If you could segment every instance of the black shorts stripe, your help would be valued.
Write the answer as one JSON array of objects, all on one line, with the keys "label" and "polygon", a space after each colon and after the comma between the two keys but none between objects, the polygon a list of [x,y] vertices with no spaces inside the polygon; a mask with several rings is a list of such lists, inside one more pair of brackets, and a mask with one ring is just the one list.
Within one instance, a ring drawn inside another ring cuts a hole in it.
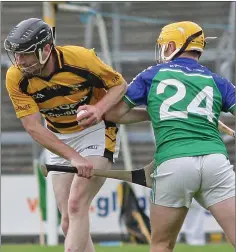
[{"label": "black shorts stripe", "polygon": [[113,157],[114,153],[105,148],[104,155],[103,156],[113,163]]},{"label": "black shorts stripe", "polygon": [[105,126],[106,128],[113,127],[117,127],[116,123],[108,121],[105,121],[104,119]]}]

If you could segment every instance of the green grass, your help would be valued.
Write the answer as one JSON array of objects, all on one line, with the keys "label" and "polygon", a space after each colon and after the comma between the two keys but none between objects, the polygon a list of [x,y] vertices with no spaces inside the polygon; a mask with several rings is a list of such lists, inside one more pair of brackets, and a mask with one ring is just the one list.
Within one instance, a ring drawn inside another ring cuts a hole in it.
[{"label": "green grass", "polygon": [[[228,244],[217,244],[201,246],[191,246],[182,244],[178,244],[175,249],[174,251],[177,252],[233,252],[234,250],[232,246]],[[63,252],[63,246],[48,247],[44,246],[34,245],[2,245],[1,250],[1,252]],[[96,245],[96,252],[147,252],[149,251],[149,247],[144,245],[124,245],[116,247],[106,247]]]}]

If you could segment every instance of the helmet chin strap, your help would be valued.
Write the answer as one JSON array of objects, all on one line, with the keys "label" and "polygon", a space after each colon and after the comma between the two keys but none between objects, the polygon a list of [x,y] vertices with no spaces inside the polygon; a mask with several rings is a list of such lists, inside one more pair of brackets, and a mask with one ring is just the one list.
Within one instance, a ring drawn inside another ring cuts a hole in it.
[{"label": "helmet chin strap", "polygon": [[[163,45],[159,51],[159,61],[164,63],[176,58],[178,58],[185,50],[191,41],[195,39],[195,38],[200,36],[203,32],[202,30],[201,30],[197,32],[188,37],[185,42],[181,48],[177,48],[172,54],[167,57],[164,54],[166,47],[167,45],[168,47],[168,43]],[[206,42],[205,40],[204,45],[205,47]],[[156,51],[155,54],[156,56]]]},{"label": "helmet chin strap", "polygon": [[[185,50],[191,41],[200,36],[203,32],[202,30],[201,30],[197,32],[188,37],[183,45],[179,50],[174,56],[174,58],[178,58]],[[205,45],[206,41],[205,43],[204,41],[204,47]]]}]

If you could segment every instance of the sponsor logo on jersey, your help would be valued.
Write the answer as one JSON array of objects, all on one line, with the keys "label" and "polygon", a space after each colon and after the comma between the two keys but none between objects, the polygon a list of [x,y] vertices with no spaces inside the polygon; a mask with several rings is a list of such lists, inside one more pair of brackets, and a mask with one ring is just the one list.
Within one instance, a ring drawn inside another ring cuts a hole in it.
[{"label": "sponsor logo on jersey", "polygon": [[32,95],[33,100],[34,99],[40,99],[45,97],[46,96],[40,93],[36,93],[38,94]]},{"label": "sponsor logo on jersey", "polygon": [[88,97],[89,96],[85,96],[78,102],[69,104],[65,104],[52,108],[48,108],[40,109],[40,113],[41,113],[48,116],[53,117],[67,116],[76,115],[78,107],[82,105],[87,103]]},{"label": "sponsor logo on jersey", "polygon": [[35,92],[36,93],[31,94],[32,98],[34,99],[36,103],[41,103],[53,98],[56,97],[71,95],[75,94],[76,93],[81,92],[87,89],[88,89],[88,92],[92,92],[92,87],[90,87],[88,82],[82,82],[84,83],[79,83],[68,85],[70,86],[65,86],[57,84],[50,87],[48,87],[44,88],[39,91]]},{"label": "sponsor logo on jersey", "polygon": [[89,85],[88,84],[83,82],[84,83],[78,83],[71,85],[67,86],[72,89],[71,92],[71,94],[75,93],[79,91],[83,91],[89,88]]}]

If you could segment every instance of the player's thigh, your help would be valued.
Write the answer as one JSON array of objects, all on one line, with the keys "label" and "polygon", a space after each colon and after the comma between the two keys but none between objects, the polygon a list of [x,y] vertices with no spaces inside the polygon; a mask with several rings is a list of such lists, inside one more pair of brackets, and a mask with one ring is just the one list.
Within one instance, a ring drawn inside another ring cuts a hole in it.
[{"label": "player's thigh", "polygon": [[152,194],[151,199],[152,203],[156,204],[160,206],[173,207],[179,208],[184,206],[189,208],[192,200],[193,195],[199,190],[201,184],[200,167],[201,162],[200,157],[180,157],[182,158],[177,158],[166,161],[156,168],[153,175],[154,179],[153,178]]},{"label": "player's thigh", "polygon": [[152,234],[152,244],[154,245],[160,243],[168,243],[171,247],[171,249],[174,245],[184,220],[188,211],[188,208],[184,207],[177,208],[171,207],[160,206],[155,204],[151,204],[150,219]]},{"label": "player's thigh", "polygon": [[[100,124],[91,127],[81,132],[75,133],[67,136],[63,136],[63,142],[67,144],[77,151],[81,156],[86,158],[90,160],[93,164],[94,169],[110,169],[113,161],[117,157],[119,150],[119,133],[118,128],[115,123],[105,122],[101,122]],[[79,202],[84,202],[84,204],[90,202],[99,190],[103,184],[106,179],[95,177],[89,180],[87,179],[77,177],[79,176],[74,176],[74,178],[71,187],[69,199],[75,206]],[[54,164],[65,165],[71,165],[68,161],[51,153],[50,163]]]},{"label": "player's thigh", "polygon": [[[80,153],[82,156],[90,160],[93,165],[93,169],[100,169],[107,170],[111,169],[112,164],[117,157],[118,156],[120,140],[119,139],[119,130],[116,124],[109,122],[104,121],[105,127],[99,130],[86,134],[82,139],[81,143],[82,149]],[[81,202],[86,206],[88,206],[101,187],[105,183],[105,178],[98,177],[94,177],[91,179],[86,179],[75,176],[73,181],[71,190],[70,195],[70,203],[75,204],[81,204]]]},{"label": "player's thigh", "polygon": [[74,174],[62,173],[63,174],[56,173],[58,174],[52,174],[52,180],[53,188],[57,204],[60,211],[62,215],[66,215],[68,210],[68,202],[70,191],[71,185],[73,180]]},{"label": "player's thigh", "polygon": [[228,159],[222,154],[211,154],[203,156],[202,168],[201,172],[202,176],[202,182],[200,191],[195,195],[195,198],[201,205],[207,209],[212,206],[220,202],[235,196],[235,172],[233,171],[233,167],[230,163]]},{"label": "player's thigh", "polygon": [[[95,176],[90,179],[83,178],[76,176],[75,176],[72,183],[70,194],[70,204],[75,205],[82,204],[82,206],[84,206],[88,207],[94,197],[98,192],[104,183],[105,182],[105,178],[97,177]],[[92,162],[94,170],[95,169],[100,169],[107,170],[111,169],[112,163],[107,158],[100,156],[87,156],[86,158]]]},{"label": "player's thigh", "polygon": [[[91,161],[94,169],[100,169],[107,170],[111,169],[112,164],[117,157],[118,156],[120,140],[119,139],[119,131],[117,126],[113,123],[105,121],[105,128],[87,134],[83,137],[81,142],[82,148],[80,152],[81,155]],[[71,190],[70,195],[70,203],[73,205],[84,204],[84,206],[88,206],[101,187],[105,183],[105,178],[98,177],[94,177],[91,179],[86,179],[75,176],[73,181]]]},{"label": "player's thigh", "polygon": [[233,238],[235,244],[235,224],[236,220],[235,215],[236,217],[235,204],[235,196],[219,202],[209,207],[209,210],[215,218],[226,234],[231,240],[231,242]]}]

